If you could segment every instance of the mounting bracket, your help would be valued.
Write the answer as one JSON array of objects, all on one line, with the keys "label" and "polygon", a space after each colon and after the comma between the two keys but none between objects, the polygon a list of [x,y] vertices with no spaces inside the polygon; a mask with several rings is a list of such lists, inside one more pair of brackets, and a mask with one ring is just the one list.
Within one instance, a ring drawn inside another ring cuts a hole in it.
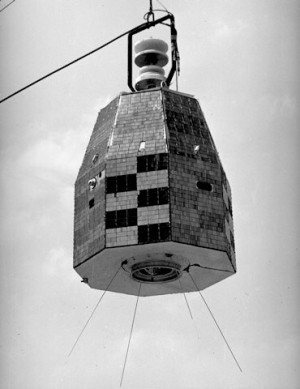
[{"label": "mounting bracket", "polygon": [[[128,34],[128,76],[127,80],[128,86],[132,92],[136,91],[132,84],[132,39],[133,35],[137,34],[145,30],[155,26],[158,24],[162,24],[170,27],[171,45],[172,57],[172,61],[171,68],[165,83],[169,86],[176,70],[178,54],[177,51],[177,32],[175,26],[175,19],[173,15],[169,13],[169,14],[159,19],[151,21],[148,20],[147,22],[131,30]],[[163,23],[168,20],[170,20],[170,25]]]}]

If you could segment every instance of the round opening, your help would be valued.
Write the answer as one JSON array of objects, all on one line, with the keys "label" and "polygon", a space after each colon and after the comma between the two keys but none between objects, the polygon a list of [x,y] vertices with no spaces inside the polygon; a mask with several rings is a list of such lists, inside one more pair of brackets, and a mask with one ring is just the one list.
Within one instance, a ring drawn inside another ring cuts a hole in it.
[{"label": "round opening", "polygon": [[181,275],[180,267],[177,263],[166,261],[145,261],[136,264],[132,266],[131,270],[131,274],[132,278],[140,282],[151,283],[160,283],[172,281],[178,279]]}]

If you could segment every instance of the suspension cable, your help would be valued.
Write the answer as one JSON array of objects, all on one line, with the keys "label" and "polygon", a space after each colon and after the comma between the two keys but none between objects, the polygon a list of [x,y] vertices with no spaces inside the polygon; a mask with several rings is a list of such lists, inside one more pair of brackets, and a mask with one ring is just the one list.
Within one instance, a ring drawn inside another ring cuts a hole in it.
[{"label": "suspension cable", "polygon": [[[110,44],[116,41],[126,35],[133,34],[154,26],[158,23],[162,23],[162,25],[165,18],[155,20],[153,11],[152,6],[152,0],[150,3],[150,10],[144,17],[144,19],[146,15],[146,22],[140,25],[121,34],[102,45],[91,51],[58,68],[55,70],[32,82],[24,87],[11,94],[0,100],[0,104],[31,87],[49,77],[63,70],[85,58],[104,48]],[[173,15],[167,11],[162,11],[168,13],[168,15]],[[152,16],[152,21],[150,21],[150,16]],[[178,55],[177,50],[176,51],[176,55]],[[174,25],[172,25],[174,30]]]},{"label": "suspension cable", "polygon": [[[29,88],[49,77],[61,71],[87,57],[102,49],[112,43],[116,41],[126,35],[135,30],[136,28],[127,31],[123,33],[102,45],[91,51],[62,66],[31,83],[13,93],[1,100],[0,99],[0,104],[16,95]],[[140,27],[139,25],[137,28]]]}]

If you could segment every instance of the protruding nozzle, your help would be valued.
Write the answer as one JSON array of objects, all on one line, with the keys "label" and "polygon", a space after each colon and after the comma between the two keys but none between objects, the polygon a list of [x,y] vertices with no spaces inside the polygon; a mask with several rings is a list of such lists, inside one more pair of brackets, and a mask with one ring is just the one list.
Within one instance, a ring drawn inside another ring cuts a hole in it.
[{"label": "protruding nozzle", "polygon": [[168,62],[168,57],[166,53],[168,49],[167,43],[159,39],[150,38],[140,41],[135,44],[135,64],[141,68],[139,72],[139,76],[136,80],[135,87],[137,91],[142,90],[160,87],[162,83],[166,81],[165,73],[163,68]]}]

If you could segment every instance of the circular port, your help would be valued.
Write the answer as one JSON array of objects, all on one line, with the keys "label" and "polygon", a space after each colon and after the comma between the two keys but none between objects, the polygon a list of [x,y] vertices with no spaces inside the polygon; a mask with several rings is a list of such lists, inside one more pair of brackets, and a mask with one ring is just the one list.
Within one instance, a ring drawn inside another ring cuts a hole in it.
[{"label": "circular port", "polygon": [[168,261],[153,261],[149,260],[149,261],[140,262],[133,265],[131,269],[131,274],[132,278],[140,282],[151,283],[160,283],[173,281],[177,279],[181,276],[181,267],[176,263]]}]

